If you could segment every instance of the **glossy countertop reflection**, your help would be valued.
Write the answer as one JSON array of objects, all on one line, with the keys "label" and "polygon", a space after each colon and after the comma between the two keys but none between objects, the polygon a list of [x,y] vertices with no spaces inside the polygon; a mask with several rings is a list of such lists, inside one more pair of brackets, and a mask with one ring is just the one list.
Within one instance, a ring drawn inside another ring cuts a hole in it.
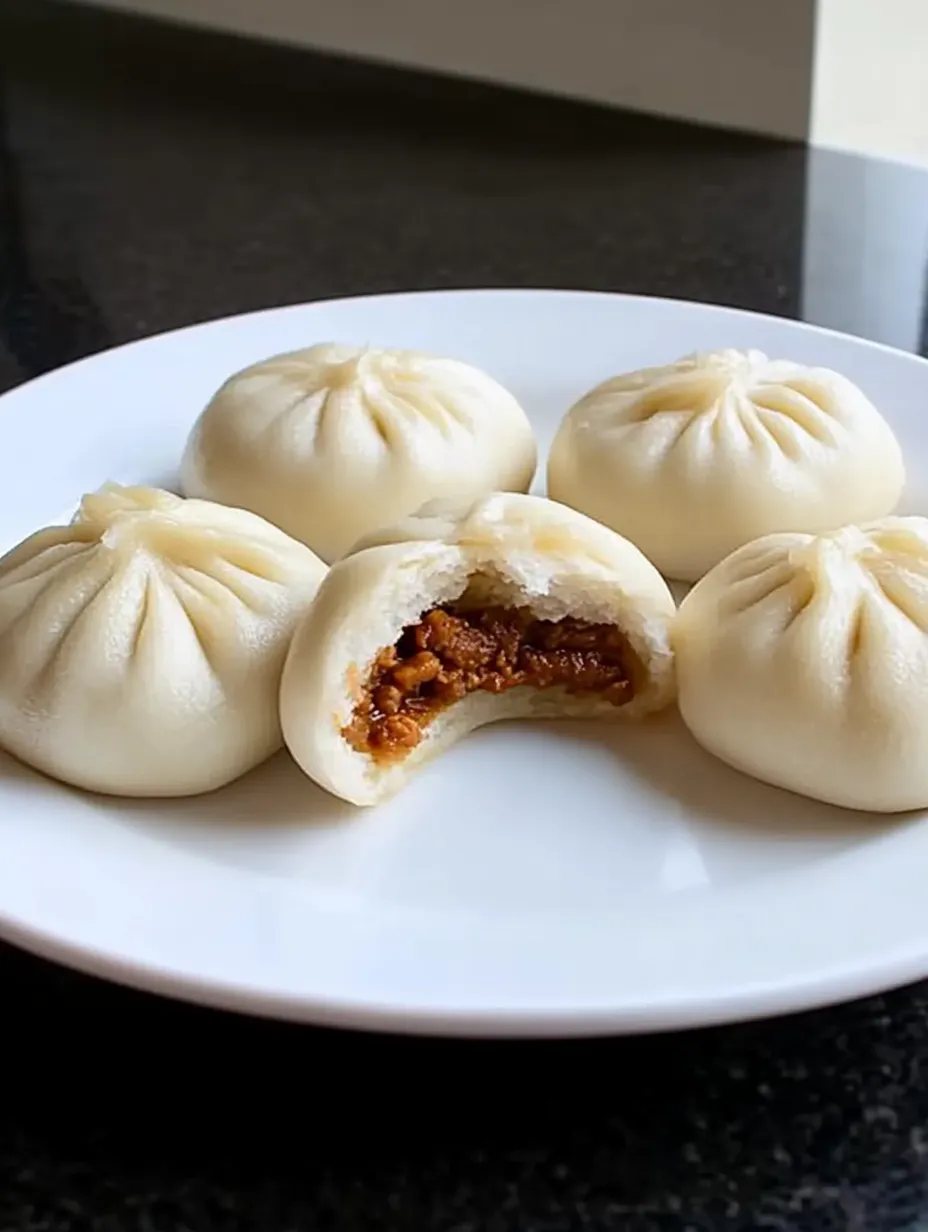
[{"label": "glossy countertop reflection", "polygon": [[715,301],[805,319],[915,351],[925,344],[925,250],[928,239],[928,174],[918,169],[449,81],[326,59],[301,52],[49,6],[42,0],[0,1],[0,381],[4,386],[88,352],[159,330],[244,310],[326,296],[451,286],[550,286],[622,290]]},{"label": "glossy countertop reflection", "polygon": [[4,289],[1,329],[6,383],[92,350],[160,330],[235,312],[321,297],[403,289],[466,286],[552,286],[627,290],[718,301],[794,316],[801,308],[807,170],[804,149],[379,68],[341,63],[304,53],[135,23],[34,0],[0,1],[7,18],[0,42],[2,117],[0,121],[0,284]]},{"label": "glossy countertop reflection", "polygon": [[[910,350],[928,351],[925,295],[928,173],[909,168],[266,46],[33,0],[0,0],[0,391],[84,355],[149,334],[228,314],[317,298],[419,288],[518,286],[616,290],[718,302],[808,320]],[[0,1229],[79,1228],[206,1232],[213,1228],[491,1232],[756,1232],[913,1232],[928,1225],[928,990],[924,986],[793,1019],[659,1038],[524,1046],[389,1040],[240,1019],[107,986],[0,946],[6,1062],[0,1105]],[[672,877],[695,876],[686,850]]]}]

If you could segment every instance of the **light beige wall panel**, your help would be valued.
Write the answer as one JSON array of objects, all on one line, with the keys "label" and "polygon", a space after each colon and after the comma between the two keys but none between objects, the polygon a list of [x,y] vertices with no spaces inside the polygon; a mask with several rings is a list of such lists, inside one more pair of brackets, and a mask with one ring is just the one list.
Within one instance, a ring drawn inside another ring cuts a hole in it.
[{"label": "light beige wall panel", "polygon": [[110,6],[257,36],[521,86],[688,119],[785,136],[805,137],[808,123],[815,0],[103,0]]}]

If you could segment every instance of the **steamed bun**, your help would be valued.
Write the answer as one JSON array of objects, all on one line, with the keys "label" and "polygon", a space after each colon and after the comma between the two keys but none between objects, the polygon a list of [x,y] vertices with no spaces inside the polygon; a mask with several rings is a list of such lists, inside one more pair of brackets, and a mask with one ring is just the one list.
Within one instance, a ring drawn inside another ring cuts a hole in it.
[{"label": "steamed bun", "polygon": [[280,673],[295,624],[310,604],[326,569],[312,552],[253,514],[148,488],[107,487],[85,497],[70,524],[40,530],[0,559],[0,746],[46,774],[87,790],[133,796],[174,796],[205,792],[231,781],[271,755],[282,744],[277,708]]},{"label": "steamed bun", "polygon": [[824,535],[782,534],[766,537],[735,552],[697,584],[681,604],[674,635],[681,713],[690,731],[706,749],[735,768],[768,782],[835,805],[886,813],[928,806],[928,518],[892,517]]},{"label": "steamed bun", "polygon": [[330,792],[358,805],[372,805],[397,793],[420,766],[477,727],[503,718],[583,716],[611,720],[657,710],[673,699],[674,682],[669,637],[675,605],[665,581],[635,546],[584,516],[537,496],[495,493],[464,508],[441,502],[370,538],[330,570],[311,611],[295,635],[281,681],[281,718],[285,741],[302,770]]},{"label": "steamed bun", "polygon": [[887,515],[897,506],[905,480],[902,453],[890,427],[859,388],[836,372],[731,349],[690,355],[662,368],[646,369],[613,378],[594,388],[567,413],[553,443],[548,466],[548,494],[600,521],[634,541],[667,577],[693,582],[744,542],[778,531],[816,532]]},{"label": "steamed bun", "polygon": [[536,444],[528,419],[514,397],[487,374],[461,361],[410,350],[389,350],[322,344],[258,362],[227,379],[197,420],[186,447],[181,472],[184,493],[249,508],[308,545],[328,562],[340,557],[365,533],[390,523],[437,497],[470,500],[490,490],[526,491],[533,480],[537,459]]}]

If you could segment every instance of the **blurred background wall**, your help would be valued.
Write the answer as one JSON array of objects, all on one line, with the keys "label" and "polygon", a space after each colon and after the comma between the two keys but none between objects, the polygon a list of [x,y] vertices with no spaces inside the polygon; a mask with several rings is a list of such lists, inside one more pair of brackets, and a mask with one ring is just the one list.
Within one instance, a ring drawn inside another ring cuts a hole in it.
[{"label": "blurred background wall", "polygon": [[807,136],[809,123],[816,0],[389,0],[103,0],[108,5],[263,37],[516,85],[677,117],[800,139]]},{"label": "blurred background wall", "polygon": [[817,32],[810,134],[819,145],[928,165],[928,0],[817,0]]},{"label": "blurred background wall", "polygon": [[102,4],[260,37],[568,95],[680,118],[813,142],[828,147],[928,164],[928,0],[466,0],[195,0],[97,0]]}]

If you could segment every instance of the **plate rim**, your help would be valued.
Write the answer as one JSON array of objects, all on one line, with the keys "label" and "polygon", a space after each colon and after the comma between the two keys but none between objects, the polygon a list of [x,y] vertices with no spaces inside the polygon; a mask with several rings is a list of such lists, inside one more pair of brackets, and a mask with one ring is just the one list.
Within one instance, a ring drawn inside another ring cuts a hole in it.
[{"label": "plate rim", "polygon": [[677,1033],[761,1021],[814,1012],[897,990],[928,977],[928,953],[905,954],[890,966],[881,963],[877,979],[868,968],[848,968],[821,979],[793,983],[788,990],[741,991],[722,998],[654,1003],[648,1008],[607,1009],[590,1007],[493,1011],[463,1009],[441,1011],[413,1006],[389,1006],[370,1001],[270,994],[218,979],[200,980],[142,961],[128,961],[13,922],[0,908],[0,939],[33,957],[125,989],[200,1008],[313,1027],[425,1038],[489,1040],[578,1039]]},{"label": "plate rim", "polygon": [[416,288],[291,301],[216,317],[200,319],[115,343],[28,378],[0,394],[0,405],[25,390],[108,356],[157,341],[230,322],[316,307],[377,301],[455,296],[515,295],[595,298],[696,308],[763,321],[771,321],[821,336],[850,341],[861,347],[914,362],[919,365],[928,365],[928,358],[895,346],[842,330],[806,321],[796,317],[692,298],[656,295],[652,293],[586,289],[577,287],[488,285],[477,287],[454,287]]}]

